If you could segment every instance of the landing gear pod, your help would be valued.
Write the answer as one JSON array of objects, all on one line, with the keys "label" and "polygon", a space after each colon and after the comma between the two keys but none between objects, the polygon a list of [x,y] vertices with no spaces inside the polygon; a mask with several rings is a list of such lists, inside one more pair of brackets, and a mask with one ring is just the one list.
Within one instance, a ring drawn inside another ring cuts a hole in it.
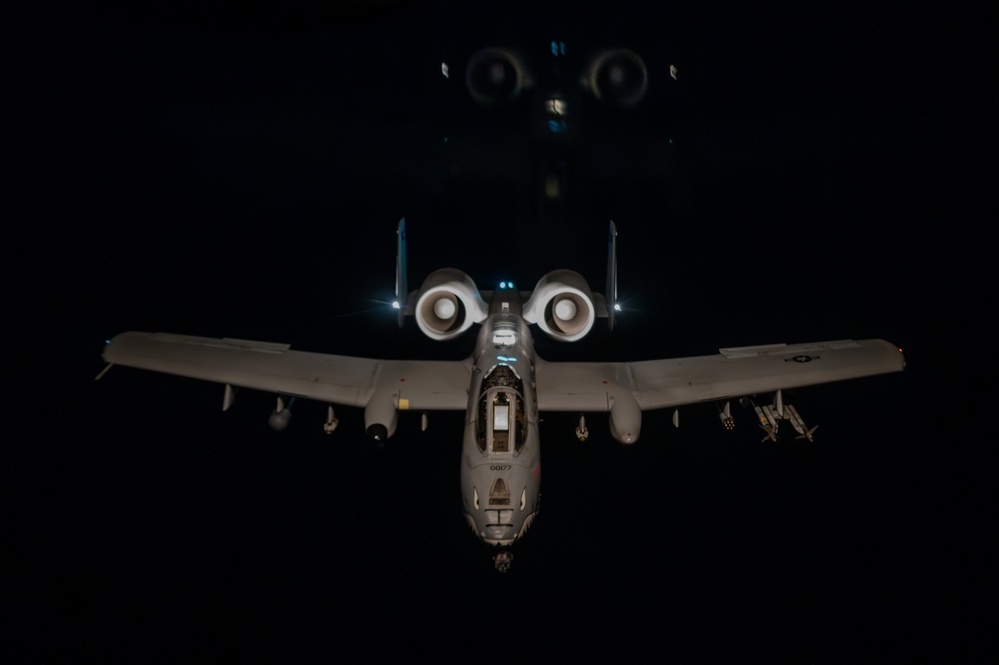
[{"label": "landing gear pod", "polygon": [[365,433],[371,439],[378,442],[384,442],[394,434],[398,421],[398,415],[396,395],[382,391],[378,391],[371,398],[365,408]]},{"label": "landing gear pod", "polygon": [[623,389],[619,389],[609,395],[611,401],[609,423],[612,436],[619,442],[623,444],[632,444],[639,438],[641,427],[641,410],[633,395]]}]

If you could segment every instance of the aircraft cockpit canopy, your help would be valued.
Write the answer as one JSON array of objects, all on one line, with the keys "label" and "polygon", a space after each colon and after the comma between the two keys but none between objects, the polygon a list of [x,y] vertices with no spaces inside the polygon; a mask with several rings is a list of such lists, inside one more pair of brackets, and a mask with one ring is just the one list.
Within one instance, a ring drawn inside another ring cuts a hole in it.
[{"label": "aircraft cockpit canopy", "polygon": [[499,364],[487,372],[482,381],[478,408],[476,415],[476,429],[478,446],[483,453],[499,455],[518,454],[522,449],[526,439],[525,416],[522,383],[521,379],[509,365]]}]

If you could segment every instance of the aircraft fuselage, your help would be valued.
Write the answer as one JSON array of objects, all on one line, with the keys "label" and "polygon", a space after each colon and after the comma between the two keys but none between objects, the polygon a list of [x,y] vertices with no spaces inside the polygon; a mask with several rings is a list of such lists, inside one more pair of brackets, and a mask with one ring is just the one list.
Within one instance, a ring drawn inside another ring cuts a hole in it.
[{"label": "aircraft fuselage", "polygon": [[483,323],[475,349],[461,460],[461,485],[464,513],[471,528],[484,542],[495,545],[510,545],[525,533],[539,510],[540,486],[540,449],[533,341],[527,323],[522,319],[520,294],[514,290],[499,290],[494,293],[488,317]]}]

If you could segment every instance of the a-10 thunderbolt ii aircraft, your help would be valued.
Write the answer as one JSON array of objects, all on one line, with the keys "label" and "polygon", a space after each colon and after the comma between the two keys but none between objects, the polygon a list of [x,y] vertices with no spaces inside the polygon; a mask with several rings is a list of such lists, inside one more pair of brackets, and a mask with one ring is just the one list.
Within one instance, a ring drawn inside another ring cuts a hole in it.
[{"label": "a-10 thunderbolt ii aircraft", "polygon": [[[539,413],[547,411],[608,412],[611,435],[620,443],[633,444],[639,437],[643,410],[715,401],[724,426],[732,427],[728,400],[773,393],[775,402],[753,407],[768,438],[776,440],[778,421],[788,419],[802,437],[812,437],[794,406],[782,404],[781,389],[899,371],[906,365],[901,350],[884,340],[847,340],[791,345],[780,344],[722,349],[718,355],[630,362],[547,362],[536,355],[529,325],[534,324],[555,340],[570,342],[584,338],[599,317],[607,317],[612,327],[616,310],[616,226],[610,223],[606,294],[593,293],[578,272],[555,270],[541,277],[532,292],[523,292],[504,282],[494,291],[479,291],[469,276],[455,268],[435,271],[411,294],[406,286],[405,219],[397,227],[396,305],[402,315],[414,315],[421,331],[434,340],[449,340],[480,323],[474,354],[461,361],[385,360],[294,351],[284,344],[159,333],[125,332],[108,341],[102,354],[109,366],[122,365],[224,383],[223,410],[231,405],[234,386],[278,393],[277,407],[270,419],[271,427],[283,430],[291,416],[284,401],[295,396],[328,402],[327,433],[337,426],[332,404],[363,407],[366,434],[381,442],[395,433],[399,411],[465,410],[461,466],[461,493],[465,517],[477,536],[490,545],[509,546],[525,534],[538,512],[540,491],[540,448]],[[502,549],[495,562],[502,571],[512,556]],[[588,434],[583,416],[575,433],[583,440]]]}]

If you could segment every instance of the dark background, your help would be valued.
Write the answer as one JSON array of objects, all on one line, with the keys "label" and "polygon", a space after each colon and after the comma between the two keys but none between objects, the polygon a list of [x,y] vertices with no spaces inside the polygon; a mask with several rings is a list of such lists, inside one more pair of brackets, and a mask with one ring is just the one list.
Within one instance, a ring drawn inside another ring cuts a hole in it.
[{"label": "dark background", "polygon": [[[987,660],[986,629],[994,615],[981,576],[994,535],[987,484],[995,394],[991,219],[982,192],[995,180],[981,121],[995,110],[984,91],[988,17],[959,15],[932,5],[851,11],[794,4],[334,2],[322,8],[290,3],[172,3],[169,10],[106,9],[92,12],[41,5],[17,12],[11,106],[11,217],[4,232],[12,354],[3,476],[8,622],[35,660],[104,652],[117,658],[365,658],[398,653],[879,661],[920,654],[932,660]],[[421,337],[412,320],[400,331],[386,305],[394,273],[394,225],[406,216],[412,288],[436,267],[456,267],[469,273],[483,289],[513,278],[525,290],[554,267],[576,269],[602,291],[607,219],[619,225],[620,291],[625,311],[612,335],[601,325],[574,346],[535,338],[541,356],[550,359],[617,360],[712,354],[718,347],[880,336],[904,348],[909,366],[903,374],[819,386],[787,395],[810,424],[821,424],[815,442],[760,443],[751,412],[736,409],[735,432],[723,432],[709,405],[681,409],[681,429],[670,426],[670,411],[646,413],[640,442],[627,448],[610,439],[604,414],[590,414],[591,439],[581,445],[572,434],[575,415],[547,414],[542,425],[545,471],[542,515],[515,551],[513,569],[496,575],[488,550],[467,530],[458,498],[461,415],[431,414],[430,430],[420,433],[417,415],[403,416],[395,439],[383,451],[363,438],[363,412],[339,408],[340,428],[331,439],[320,433],[326,405],[299,402],[284,433],[265,426],[273,396],[243,392],[232,411],[221,413],[222,387],[117,367],[94,384],[104,340],[125,329],[290,342],[296,349],[394,358],[463,358],[474,338],[436,344]],[[570,115],[574,135],[566,145],[550,143],[535,114],[540,97],[531,94],[499,110],[478,107],[463,84],[464,63],[483,46],[516,45],[534,61],[544,84],[560,80],[567,91],[589,52],[607,46],[631,47],[649,71],[649,93],[638,108],[620,112],[579,96]],[[560,158],[568,174],[568,194],[560,204],[540,197],[539,167]],[[551,75],[550,40],[567,45],[562,79]]]}]

